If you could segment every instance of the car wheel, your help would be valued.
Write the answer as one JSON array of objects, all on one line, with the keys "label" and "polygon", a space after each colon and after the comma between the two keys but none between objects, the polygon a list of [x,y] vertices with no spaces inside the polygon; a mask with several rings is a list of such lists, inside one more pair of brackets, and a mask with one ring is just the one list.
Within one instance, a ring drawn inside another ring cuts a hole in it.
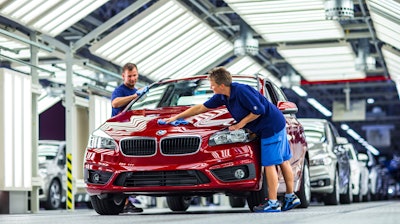
[{"label": "car wheel", "polygon": [[93,205],[92,205],[91,201],[90,201],[86,202],[86,204],[87,208],[92,209],[93,209]]},{"label": "car wheel", "polygon": [[125,196],[121,195],[110,195],[106,197],[100,197],[95,195],[90,197],[92,206],[97,213],[101,215],[117,215],[122,212],[125,204],[126,198]]},{"label": "car wheel", "polygon": [[229,201],[232,208],[243,208],[246,204],[246,199],[242,197],[234,196],[229,196]]},{"label": "car wheel", "polygon": [[334,180],[333,187],[333,191],[330,193],[325,195],[323,200],[325,205],[338,205],[339,203],[340,198],[339,185],[339,177],[338,172],[336,169]]},{"label": "car wheel", "polygon": [[189,208],[191,201],[191,197],[179,196],[167,196],[166,199],[167,204],[169,208],[173,211],[181,211],[179,212],[185,211]]},{"label": "car wheel", "polygon": [[362,196],[362,202],[369,202],[371,199],[371,195],[369,191],[369,189],[367,193],[367,194]]},{"label": "car wheel", "polygon": [[359,180],[359,184],[360,182],[358,189],[359,189],[358,194],[353,194],[353,202],[361,202],[362,195],[361,194],[361,180]]},{"label": "car wheel", "polygon": [[250,192],[250,194],[247,198],[247,203],[250,210],[251,211],[253,212],[253,207],[256,206],[260,205],[265,199],[268,191],[267,183],[266,182],[266,178],[263,176],[262,188],[258,191],[254,191]]},{"label": "car wheel", "polygon": [[61,191],[61,185],[59,181],[57,180],[53,180],[49,186],[47,196],[47,200],[45,203],[44,208],[47,210],[54,210],[60,208],[62,195]]},{"label": "car wheel", "polygon": [[351,182],[350,178],[349,177],[349,181],[346,185],[346,193],[340,195],[340,203],[343,204],[349,204],[353,201],[353,197],[352,197],[353,195],[351,191],[352,191]]},{"label": "car wheel", "polygon": [[301,186],[299,192],[297,192],[297,194],[301,202],[299,208],[306,208],[309,206],[311,199],[311,190],[310,177],[308,160],[305,157],[304,161],[304,165],[302,175]]}]

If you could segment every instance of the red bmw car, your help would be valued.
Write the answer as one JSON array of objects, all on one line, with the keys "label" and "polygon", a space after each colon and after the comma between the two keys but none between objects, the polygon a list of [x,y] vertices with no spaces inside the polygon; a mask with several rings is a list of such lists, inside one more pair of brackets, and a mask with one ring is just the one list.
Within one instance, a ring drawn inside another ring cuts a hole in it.
[{"label": "red bmw car", "polygon": [[[259,139],[247,130],[229,131],[228,127],[235,122],[225,107],[211,109],[207,112],[168,124],[162,124],[161,120],[183,111],[193,105],[203,103],[213,95],[207,76],[197,76],[189,78],[162,81],[151,85],[146,93],[130,103],[120,114],[109,119],[90,135],[86,151],[84,165],[84,176],[88,192],[91,196],[92,205],[98,214],[105,215],[119,214],[123,210],[125,199],[130,195],[165,196],[169,207],[172,211],[187,211],[193,196],[210,196],[217,193],[223,193],[230,197],[230,202],[233,207],[245,206],[246,200],[250,210],[264,200],[267,190],[263,170],[260,164]],[[280,109],[285,116],[287,123],[287,133],[293,155],[291,162],[295,179],[295,189],[302,202],[301,207],[308,207],[311,198],[307,146],[302,126],[297,120],[295,114],[298,109],[294,103],[288,102],[282,90],[268,80],[255,76],[233,76],[233,81],[248,84],[257,89]],[[277,166],[280,181],[279,193],[285,193],[285,186],[281,172]]]}]

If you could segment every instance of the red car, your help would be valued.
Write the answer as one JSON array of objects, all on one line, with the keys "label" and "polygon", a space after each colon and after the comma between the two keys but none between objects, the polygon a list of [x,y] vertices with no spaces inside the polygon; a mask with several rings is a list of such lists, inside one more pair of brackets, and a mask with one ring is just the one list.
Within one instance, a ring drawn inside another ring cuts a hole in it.
[{"label": "red car", "polygon": [[[187,211],[193,196],[210,196],[216,193],[223,193],[229,196],[232,207],[245,206],[246,200],[250,210],[264,200],[267,186],[263,177],[263,170],[260,164],[259,141],[255,135],[244,129],[230,132],[227,128],[235,122],[225,107],[216,108],[195,116],[168,124],[162,124],[161,120],[183,111],[193,105],[203,103],[213,95],[207,76],[197,76],[189,78],[163,81],[151,85],[146,93],[130,103],[122,113],[109,119],[90,135],[86,151],[84,166],[84,178],[87,185],[87,191],[91,196],[92,204],[97,213],[104,215],[118,214],[123,210],[125,199],[130,195],[166,196],[168,207],[174,211]],[[293,154],[291,162],[295,177],[295,189],[302,202],[301,207],[308,207],[311,195],[309,178],[307,146],[302,126],[297,120],[295,114],[298,109],[294,103],[288,102],[283,92],[268,80],[253,76],[234,76],[233,81],[249,84],[257,89],[276,105],[285,115],[287,122],[287,132]],[[280,171],[279,193],[285,193],[285,185]]]}]

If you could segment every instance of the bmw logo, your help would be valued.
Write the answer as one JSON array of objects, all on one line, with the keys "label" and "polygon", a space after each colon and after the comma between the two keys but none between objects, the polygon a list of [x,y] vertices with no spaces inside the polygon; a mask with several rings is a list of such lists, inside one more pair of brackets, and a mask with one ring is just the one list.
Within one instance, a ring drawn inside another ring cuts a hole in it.
[{"label": "bmw logo", "polygon": [[160,130],[156,132],[156,135],[161,136],[166,134],[168,132],[165,130]]}]

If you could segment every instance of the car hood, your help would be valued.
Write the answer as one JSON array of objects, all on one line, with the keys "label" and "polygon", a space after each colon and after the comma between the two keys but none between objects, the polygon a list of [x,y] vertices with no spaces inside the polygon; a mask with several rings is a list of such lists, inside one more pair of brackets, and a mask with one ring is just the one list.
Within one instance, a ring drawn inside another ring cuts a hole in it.
[{"label": "car hood", "polygon": [[157,120],[171,117],[189,108],[190,107],[185,106],[181,107],[172,107],[148,110],[140,110],[126,111],[106,121],[100,128],[101,129],[116,140],[129,136],[145,136],[149,137],[154,136],[171,135],[194,134],[202,136],[209,135],[219,130],[224,129],[232,124],[234,121],[228,111],[225,107],[209,110],[208,111],[185,119],[188,123],[176,125],[168,124],[159,124]]}]

